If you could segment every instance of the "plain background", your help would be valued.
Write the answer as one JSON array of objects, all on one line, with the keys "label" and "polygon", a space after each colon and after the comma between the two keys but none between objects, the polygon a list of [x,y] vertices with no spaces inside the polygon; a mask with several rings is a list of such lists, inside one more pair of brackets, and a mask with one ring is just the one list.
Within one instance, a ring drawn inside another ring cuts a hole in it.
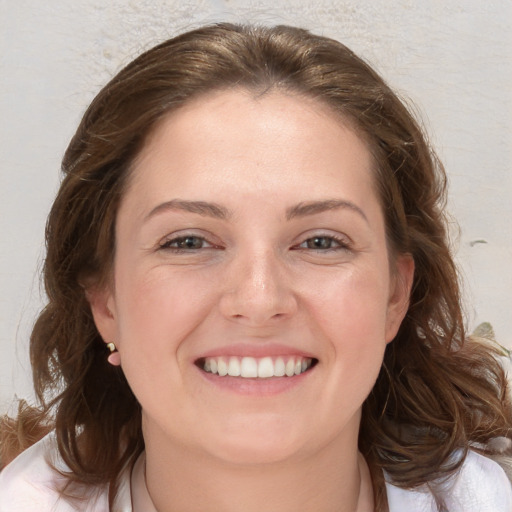
[{"label": "plain background", "polygon": [[484,321],[491,322],[500,343],[512,349],[512,56],[512,2],[508,0],[394,0],[216,0],[206,1],[148,0],[45,0],[0,0],[0,309],[0,413],[10,407],[15,396],[31,398],[28,340],[30,329],[44,298],[38,272],[44,257],[43,235],[46,216],[59,183],[59,162],[86,106],[111,76],[143,50],[182,31],[216,21],[234,21],[298,25],[342,41],[373,64],[398,92],[416,105],[417,112],[447,168],[450,180],[449,211],[459,224],[453,223],[453,249],[461,265],[470,329]]}]

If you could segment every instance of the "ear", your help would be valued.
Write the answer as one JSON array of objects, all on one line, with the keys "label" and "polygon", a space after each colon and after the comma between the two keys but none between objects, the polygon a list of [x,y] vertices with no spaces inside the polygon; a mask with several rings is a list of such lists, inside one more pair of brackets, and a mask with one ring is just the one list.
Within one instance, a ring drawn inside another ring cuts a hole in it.
[{"label": "ear", "polygon": [[94,286],[86,288],[85,294],[90,305],[95,324],[101,336],[106,343],[114,342],[118,345],[119,336],[118,335],[118,328],[115,302],[113,294],[109,287],[101,288]]},{"label": "ear", "polygon": [[390,296],[388,304],[385,339],[387,343],[391,342],[397,334],[400,325],[408,310],[414,275],[415,266],[412,254],[399,254],[393,264],[393,269],[391,277]]}]

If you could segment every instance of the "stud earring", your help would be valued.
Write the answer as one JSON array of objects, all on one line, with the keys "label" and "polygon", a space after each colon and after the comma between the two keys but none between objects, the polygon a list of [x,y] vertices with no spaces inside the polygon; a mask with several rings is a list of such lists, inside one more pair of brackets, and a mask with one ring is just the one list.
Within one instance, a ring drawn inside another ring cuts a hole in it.
[{"label": "stud earring", "polygon": [[111,342],[106,345],[110,352],[110,353],[107,359],[109,363],[113,366],[119,366],[121,362],[120,355],[118,351],[117,350],[115,343]]}]

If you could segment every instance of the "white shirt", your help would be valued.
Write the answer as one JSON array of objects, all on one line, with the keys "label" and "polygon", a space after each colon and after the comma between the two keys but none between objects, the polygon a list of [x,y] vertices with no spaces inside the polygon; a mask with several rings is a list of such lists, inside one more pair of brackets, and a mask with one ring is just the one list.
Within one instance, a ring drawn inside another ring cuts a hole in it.
[{"label": "white shirt", "polygon": [[[157,512],[150,498],[144,482],[144,453],[136,462],[132,471],[127,470],[121,475],[118,493],[112,511],[108,507],[108,485],[80,487],[80,495],[84,498],[78,502],[73,502],[59,495],[59,489],[66,480],[49,466],[49,461],[62,471],[68,470],[58,454],[54,433],[50,434],[22,453],[0,473],[0,512]],[[512,512],[512,486],[502,468],[492,460],[470,451],[467,458],[459,471],[450,482],[447,493],[444,497],[449,512]],[[390,512],[437,512],[435,501],[428,490],[405,490],[386,483]]]}]

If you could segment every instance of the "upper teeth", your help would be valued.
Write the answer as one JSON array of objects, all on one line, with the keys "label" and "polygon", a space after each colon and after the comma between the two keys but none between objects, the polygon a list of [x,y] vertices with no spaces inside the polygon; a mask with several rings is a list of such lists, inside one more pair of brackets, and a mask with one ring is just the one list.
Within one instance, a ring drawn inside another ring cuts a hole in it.
[{"label": "upper teeth", "polygon": [[278,377],[299,375],[307,370],[312,365],[312,359],[298,356],[288,356],[284,357],[280,356],[275,358],[269,357],[258,358],[233,356],[229,357],[208,357],[204,359],[203,368],[205,371],[223,376],[228,376],[248,378],[263,378]]}]

